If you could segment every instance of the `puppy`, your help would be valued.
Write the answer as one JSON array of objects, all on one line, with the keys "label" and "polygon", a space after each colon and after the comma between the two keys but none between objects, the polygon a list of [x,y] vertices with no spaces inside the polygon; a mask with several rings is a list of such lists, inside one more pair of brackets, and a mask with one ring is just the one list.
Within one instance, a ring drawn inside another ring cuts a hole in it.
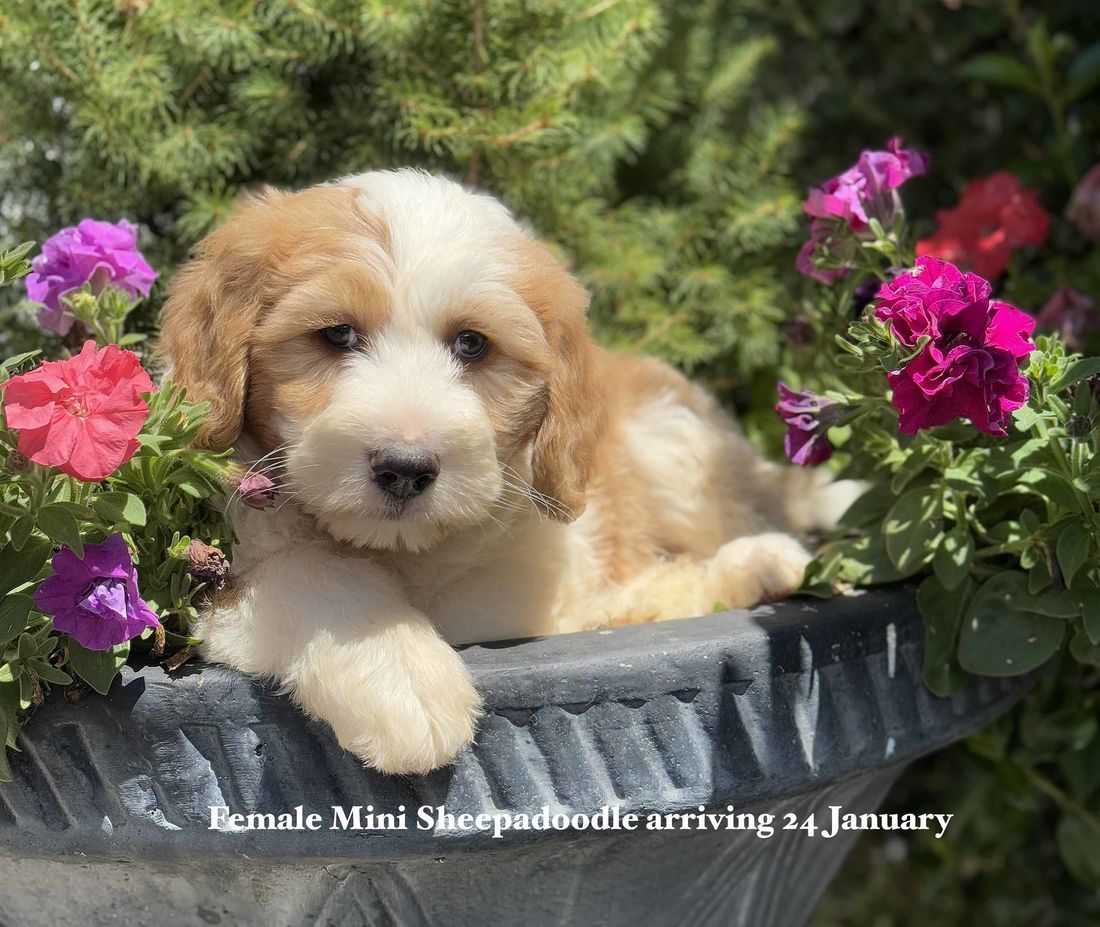
[{"label": "puppy", "polygon": [[270,191],[242,206],[177,275],[163,313],[161,347],[169,376],[212,408],[198,441],[211,448],[235,447],[245,463],[278,479],[281,502],[266,512],[230,506],[238,541],[232,586],[215,601],[197,628],[206,658],[279,681],[307,713],[328,723],[343,747],[384,773],[424,773],[447,763],[473,739],[481,701],[453,644],[692,615],[783,597],[799,585],[809,555],[789,532],[811,528],[821,497],[804,477],[761,459],[711,397],[657,360],[613,354],[594,346],[586,331],[587,294],[545,247],[527,234],[499,202],[428,174],[405,170],[362,174],[293,194]]}]

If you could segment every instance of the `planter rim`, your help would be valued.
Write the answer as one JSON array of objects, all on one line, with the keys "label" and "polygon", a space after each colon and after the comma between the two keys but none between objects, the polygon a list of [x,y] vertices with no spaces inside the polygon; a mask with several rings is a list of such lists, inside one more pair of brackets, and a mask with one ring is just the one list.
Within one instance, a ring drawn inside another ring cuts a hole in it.
[{"label": "planter rim", "polygon": [[[536,813],[542,808],[591,813],[608,804],[639,813],[766,805],[913,759],[969,734],[1004,712],[1029,687],[1029,678],[973,678],[951,699],[936,698],[921,683],[923,628],[910,584],[825,601],[801,598],[769,606],[654,624],[465,647],[462,652],[486,701],[486,713],[474,748],[462,752],[454,765],[423,777],[389,777],[365,769],[336,745],[327,727],[308,720],[271,688],[224,667],[199,664],[170,679],[160,666],[125,671],[107,698],[91,696],[72,706],[55,697],[40,709],[21,734],[13,783],[0,785],[0,854],[165,859],[214,857],[359,859],[502,847],[563,834],[508,830],[502,839],[461,829],[415,830],[415,808],[443,804],[450,813]],[[401,831],[209,831],[211,804],[246,813],[287,811],[300,804],[329,818],[331,806],[371,805],[379,812],[407,808],[411,827]]]}]

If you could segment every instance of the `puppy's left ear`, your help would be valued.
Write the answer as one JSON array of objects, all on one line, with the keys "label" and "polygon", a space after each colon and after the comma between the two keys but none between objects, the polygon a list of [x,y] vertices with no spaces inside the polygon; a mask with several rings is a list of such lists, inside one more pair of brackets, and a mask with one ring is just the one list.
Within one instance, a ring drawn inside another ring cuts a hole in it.
[{"label": "puppy's left ear", "polygon": [[533,488],[560,504],[561,509],[549,512],[556,520],[573,521],[585,508],[585,491],[597,441],[604,427],[606,412],[596,369],[596,348],[588,334],[586,320],[589,295],[542,243],[529,241],[523,252],[527,260],[524,275],[518,291],[541,321],[552,353],[548,382],[547,411],[535,437],[533,457]]}]

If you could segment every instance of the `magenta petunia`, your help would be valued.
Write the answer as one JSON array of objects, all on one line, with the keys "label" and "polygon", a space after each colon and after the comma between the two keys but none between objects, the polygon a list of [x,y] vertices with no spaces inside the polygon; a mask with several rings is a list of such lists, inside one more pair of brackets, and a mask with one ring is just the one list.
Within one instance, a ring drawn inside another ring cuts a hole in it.
[{"label": "magenta petunia", "polygon": [[139,594],[136,572],[126,543],[121,534],[115,533],[99,544],[84,544],[83,559],[68,547],[62,548],[52,559],[54,574],[40,584],[34,595],[35,606],[45,614],[52,616],[55,629],[66,633],[87,650],[103,651],[129,640],[158,625],[158,619]]},{"label": "magenta petunia", "polygon": [[895,190],[912,177],[921,175],[926,171],[929,159],[927,154],[916,150],[901,148],[901,139],[896,137],[889,140],[885,151],[863,150],[856,164],[844,172],[810,191],[803,208],[811,216],[822,219],[840,219],[854,231],[861,231],[866,228],[871,218],[877,218],[885,224],[889,223],[897,209]]},{"label": "magenta petunia", "polygon": [[875,315],[881,321],[888,324],[894,337],[906,347],[914,347],[922,337],[936,338],[944,334],[965,334],[980,338],[987,324],[991,288],[988,282],[975,274],[962,272],[948,262],[928,257],[919,258],[915,268],[882,285],[876,297]]},{"label": "magenta petunia", "polygon": [[923,352],[900,370],[889,373],[888,380],[893,391],[893,402],[899,413],[899,430],[904,434],[914,434],[921,430],[945,424],[957,418],[967,418],[979,430],[992,435],[1005,435],[1010,412],[1023,406],[1028,398],[1028,380],[1020,373],[1016,359],[1006,351],[960,344],[945,352],[933,347]]},{"label": "magenta petunia", "polygon": [[788,426],[788,431],[784,438],[784,448],[789,460],[800,466],[810,466],[829,460],[834,450],[827,436],[828,424],[821,419],[821,411],[835,403],[831,400],[807,390],[794,391],[781,381],[777,383],[779,401],[774,409]]},{"label": "magenta petunia", "polygon": [[60,335],[68,334],[75,320],[60,301],[64,296],[90,282],[95,294],[109,285],[128,293],[132,297],[147,296],[158,275],[137,248],[137,227],[124,220],[113,223],[84,218],[74,227],[67,227],[45,241],[41,254],[32,261],[33,271],[25,280],[29,300],[43,304],[38,313],[40,325]]},{"label": "magenta petunia", "polygon": [[925,339],[922,350],[903,367],[888,374],[901,432],[907,434],[944,424],[960,417],[967,418],[981,431],[996,435],[1005,435],[1010,414],[1027,401],[1029,383],[1019,368],[1034,347],[1031,337],[1036,320],[1008,303],[990,299],[991,287],[987,280],[935,258],[921,257],[914,269],[881,286],[874,315],[888,326],[893,337],[906,348],[914,348]]}]

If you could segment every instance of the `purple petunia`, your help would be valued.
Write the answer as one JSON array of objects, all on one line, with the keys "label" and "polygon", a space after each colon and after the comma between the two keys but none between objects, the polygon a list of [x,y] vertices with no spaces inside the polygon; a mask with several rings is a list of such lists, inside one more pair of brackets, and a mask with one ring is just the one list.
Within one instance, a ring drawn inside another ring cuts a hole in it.
[{"label": "purple petunia", "polygon": [[827,437],[828,425],[821,417],[822,410],[835,403],[831,400],[807,390],[794,391],[781,381],[777,385],[779,400],[774,409],[788,426],[788,431],[784,438],[784,448],[789,460],[800,466],[810,466],[824,462],[832,456],[833,448]]},{"label": "purple petunia", "polygon": [[[897,137],[889,139],[885,150],[864,150],[855,165],[810,191],[803,205],[804,212],[812,217],[809,240],[804,244],[796,259],[796,270],[825,283],[830,283],[848,274],[848,268],[858,251],[857,236],[866,231],[872,218],[889,226],[901,206],[896,190],[906,181],[925,172],[929,161],[927,153],[901,147],[901,139]],[[815,262],[815,257],[831,259],[832,266],[826,268]]]},{"label": "purple petunia", "polygon": [[28,299],[43,304],[38,313],[38,320],[43,327],[60,335],[68,334],[75,320],[61,302],[62,297],[90,282],[93,292],[97,293],[109,285],[127,293],[132,297],[147,296],[157,275],[137,248],[137,227],[124,220],[113,223],[84,218],[77,226],[63,229],[45,241],[41,253],[32,263],[33,271],[26,279]]},{"label": "purple petunia", "polygon": [[157,627],[158,620],[139,594],[136,572],[126,543],[121,534],[115,533],[100,544],[85,544],[83,560],[67,547],[62,548],[52,559],[54,574],[40,584],[34,595],[35,607],[53,618],[54,628],[68,634],[80,645],[90,650],[104,651],[140,635],[145,629]]},{"label": "purple petunia", "polygon": [[935,258],[921,257],[912,271],[901,275],[880,288],[874,316],[888,325],[892,336],[905,348],[915,348],[925,339],[921,351],[901,368],[887,374],[899,416],[899,430],[905,435],[946,423],[965,416],[981,431],[995,435],[1006,435],[1009,414],[1027,403],[1028,381],[1019,368],[1034,348],[1031,337],[1036,320],[1010,304],[990,299],[991,287],[987,280]]},{"label": "purple petunia", "polygon": [[861,231],[866,228],[871,218],[877,218],[885,224],[889,223],[897,209],[896,189],[909,179],[925,172],[929,159],[927,154],[916,150],[902,148],[900,138],[889,139],[886,151],[863,151],[855,165],[836,177],[811,190],[803,208],[808,215],[821,219],[841,219],[854,231]]}]

